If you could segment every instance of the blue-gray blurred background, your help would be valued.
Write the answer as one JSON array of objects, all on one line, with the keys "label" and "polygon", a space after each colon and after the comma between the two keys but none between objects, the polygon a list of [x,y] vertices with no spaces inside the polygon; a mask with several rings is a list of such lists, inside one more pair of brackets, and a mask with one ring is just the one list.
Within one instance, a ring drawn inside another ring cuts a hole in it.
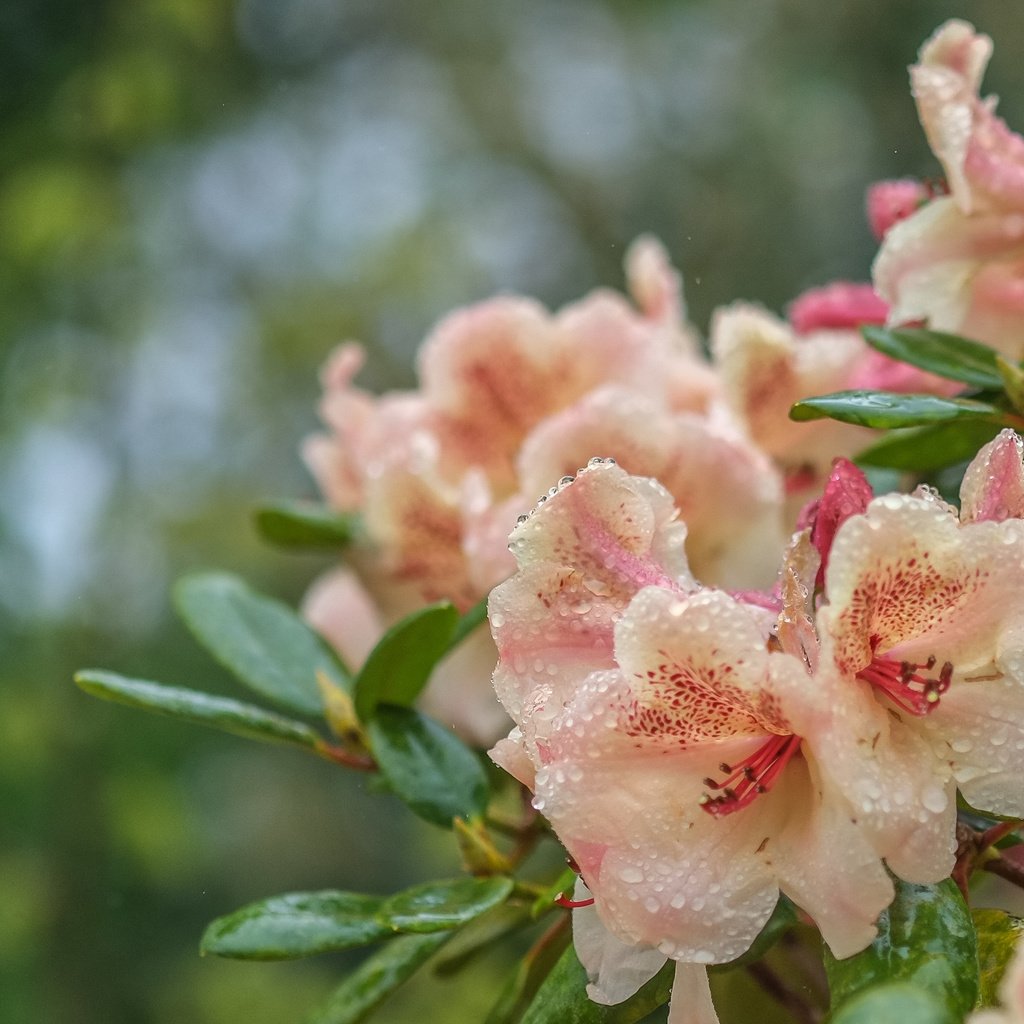
[{"label": "blue-gray blurred background", "polygon": [[[295,448],[315,424],[316,370],[335,342],[363,339],[371,356],[362,380],[373,388],[411,384],[414,348],[443,311],[499,291],[526,291],[557,305],[598,284],[620,286],[623,248],[639,231],[657,232],[683,268],[692,317],[702,329],[715,305],[743,296],[780,310],[800,290],[839,277],[866,280],[874,246],[862,214],[865,185],[882,176],[939,174],[917,124],[905,72],[922,40],[946,17],[960,13],[997,39],[988,82],[1009,122],[1024,127],[1023,8],[1010,1],[861,0],[432,0],[6,0],[0,11],[0,1021],[81,1024],[267,1024],[300,1020],[352,963],[342,957],[273,966],[198,959],[196,942],[206,920],[254,898],[286,890],[335,887],[383,891],[453,870],[448,838],[324,763],[95,702],[72,688],[71,671],[84,665],[229,693],[231,682],[198,651],[169,611],[168,584],[189,568],[224,567],[291,601],[326,562],[277,552],[257,541],[249,510],[263,498],[313,494]],[[388,1022],[479,1020],[508,966],[495,957],[467,983],[425,983],[381,1015]]]}]

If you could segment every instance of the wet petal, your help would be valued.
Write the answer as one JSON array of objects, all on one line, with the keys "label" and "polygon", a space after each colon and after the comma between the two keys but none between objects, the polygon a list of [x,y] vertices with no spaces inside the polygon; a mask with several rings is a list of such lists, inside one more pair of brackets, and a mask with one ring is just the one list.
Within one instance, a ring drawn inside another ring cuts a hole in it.
[{"label": "wet petal", "polygon": [[677,963],[674,976],[674,980],[667,1024],[719,1024],[719,1019],[713,1006],[707,972],[703,967],[682,963]]},{"label": "wet petal", "polygon": [[1007,429],[981,449],[967,468],[960,489],[962,522],[987,520],[1001,521],[1007,518],[1024,518],[1024,442],[1018,434]]}]

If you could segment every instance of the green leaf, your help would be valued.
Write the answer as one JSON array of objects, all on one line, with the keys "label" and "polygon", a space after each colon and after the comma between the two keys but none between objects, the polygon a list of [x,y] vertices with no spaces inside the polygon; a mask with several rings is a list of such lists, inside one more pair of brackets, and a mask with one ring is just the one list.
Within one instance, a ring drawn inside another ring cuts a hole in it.
[{"label": "green leaf", "polygon": [[201,951],[223,957],[252,960],[273,960],[290,959],[366,945],[391,936],[393,931],[376,917],[383,900],[379,897],[339,891],[325,891],[281,895],[253,903],[214,921],[207,927],[200,944]]},{"label": "green leaf", "polygon": [[370,653],[354,682],[354,699],[356,712],[361,722],[371,718],[377,706],[382,703],[405,707],[411,706],[425,686],[434,667],[448,650],[459,621],[457,609],[450,602],[441,602],[416,611],[400,620],[387,631]]},{"label": "green leaf", "polygon": [[484,813],[489,797],[487,778],[479,759],[450,731],[414,709],[381,705],[366,725],[371,750],[383,777],[395,794],[423,819],[449,829],[455,817],[469,818]]},{"label": "green leaf", "polygon": [[358,1024],[366,1019],[393,991],[399,987],[450,938],[450,933],[439,932],[425,935],[405,935],[393,939],[379,951],[366,960],[334,991],[326,1003],[307,1019],[306,1024]]},{"label": "green leaf", "polygon": [[586,995],[586,974],[576,955],[574,948],[570,945],[564,952],[551,972],[544,981],[522,1019],[521,1024],[635,1024],[670,1000],[675,964],[671,960],[649,981],[627,1000],[613,1006],[592,1003]]},{"label": "green leaf", "polygon": [[988,909],[979,909],[971,912],[977,935],[980,985],[977,1007],[991,1007],[999,1004],[998,988],[1009,961],[1015,952],[1018,944],[1024,934],[1024,919],[1012,916],[1000,910]]},{"label": "green leaf", "polygon": [[85,669],[75,675],[75,682],[84,691],[100,698],[222,730],[252,739],[292,744],[315,749],[322,741],[318,734],[303,723],[291,720],[258,707],[230,699],[142,680],[126,678],[109,672]]},{"label": "green leaf", "polygon": [[316,675],[321,672],[333,683],[347,689],[349,684],[333,654],[323,640],[285,604],[257,593],[236,577],[223,573],[205,573],[184,577],[175,588],[176,605],[182,617],[199,642],[243,683],[290,710],[308,714],[323,714],[323,703]]},{"label": "green leaf", "polygon": [[710,969],[721,971],[728,971],[760,960],[777,941],[781,936],[798,922],[798,915],[795,905],[785,896],[780,894],[779,898],[773,911],[761,931],[747,950],[734,960]]},{"label": "green leaf", "polygon": [[466,926],[461,928],[445,952],[432,968],[436,975],[446,977],[458,973],[474,961],[481,952],[514,932],[521,930],[533,924],[527,907],[520,903],[505,903],[476,918]]},{"label": "green leaf", "polygon": [[830,418],[843,422],[880,429],[906,427],[955,420],[999,420],[1003,413],[999,408],[988,403],[964,398],[948,398],[925,394],[900,394],[868,390],[848,390],[806,399],[795,404],[790,411],[790,419],[802,421]]},{"label": "green leaf", "polygon": [[348,545],[353,539],[359,528],[358,516],[351,513],[341,513],[325,505],[313,502],[297,501],[284,501],[262,507],[255,512],[255,521],[258,531],[264,539],[283,547],[335,549]]},{"label": "green leaf", "polygon": [[952,421],[927,426],[894,431],[860,453],[856,459],[858,464],[922,473],[928,473],[970,459],[985,444],[994,438],[1000,429],[998,425],[983,421]]},{"label": "green leaf", "polygon": [[1002,385],[1011,404],[1017,412],[1024,412],[1024,371],[1019,364],[1008,361],[1000,355],[996,355],[996,367],[1002,381]]},{"label": "green leaf", "polygon": [[878,938],[860,954],[838,961],[825,949],[825,963],[834,1011],[842,1010],[848,1001],[884,983],[898,981],[923,990],[952,1012],[958,1022],[975,1004],[979,988],[977,947],[973,922],[959,891],[950,878],[932,886],[914,885],[894,879],[896,894],[893,902],[880,917]]},{"label": "green leaf", "polygon": [[830,1024],[961,1024],[963,1017],[944,1005],[926,990],[905,982],[887,982],[861,993],[843,1005],[838,1013],[829,1018]]},{"label": "green leaf", "polygon": [[456,928],[476,918],[506,901],[513,890],[513,880],[503,875],[483,878],[467,877],[439,882],[426,883],[393,895],[384,901],[377,912],[377,920],[394,931],[418,933],[429,933]]},{"label": "green leaf", "polygon": [[954,335],[921,328],[908,328],[890,329],[878,326],[861,327],[861,334],[872,347],[895,360],[915,366],[945,378],[962,382],[976,388],[1001,390],[1004,385],[996,364],[997,353],[991,347]]},{"label": "green leaf", "polygon": [[547,930],[520,961],[483,1024],[517,1024],[534,1000],[540,987],[558,962],[573,937],[567,920],[563,918],[556,926]]}]

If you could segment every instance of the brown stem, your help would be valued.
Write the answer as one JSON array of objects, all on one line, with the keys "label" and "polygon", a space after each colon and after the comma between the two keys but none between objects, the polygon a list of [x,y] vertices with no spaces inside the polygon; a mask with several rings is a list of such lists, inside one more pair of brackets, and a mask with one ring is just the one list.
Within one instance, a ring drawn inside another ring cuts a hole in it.
[{"label": "brown stem", "polygon": [[821,1024],[824,1015],[818,1008],[809,1004],[797,993],[787,986],[771,967],[762,960],[747,966],[746,970],[762,988],[789,1012],[795,1024]]},{"label": "brown stem", "polygon": [[995,874],[1024,889],[1024,868],[1001,856],[997,856],[980,864],[982,869]]},{"label": "brown stem", "polygon": [[314,749],[317,754],[329,761],[356,770],[368,772],[373,772],[377,770],[377,764],[370,755],[353,753],[341,747],[319,741]]}]

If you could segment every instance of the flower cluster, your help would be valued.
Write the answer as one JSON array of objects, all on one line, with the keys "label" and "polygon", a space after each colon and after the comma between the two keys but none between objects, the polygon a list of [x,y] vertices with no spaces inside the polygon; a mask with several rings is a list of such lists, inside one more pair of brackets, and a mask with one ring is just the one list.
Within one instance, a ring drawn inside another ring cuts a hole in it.
[{"label": "flower cluster", "polygon": [[[857,952],[874,939],[876,918],[892,899],[891,873],[922,884],[948,876],[953,865],[956,787],[978,808],[1009,815],[1024,815],[1024,600],[1018,587],[1024,567],[1021,439],[1008,430],[979,453],[964,479],[961,514],[928,490],[875,498],[859,470],[841,459],[789,546],[774,592],[737,595],[698,583],[684,556],[685,527],[663,487],[599,460],[561,488],[513,531],[511,543],[520,571],[491,593],[491,623],[501,659],[493,682],[516,727],[491,755],[528,787],[576,863],[595,910],[577,919],[577,950],[591,974],[594,999],[621,1000],[658,969],[666,956],[688,965],[728,962],[748,949],[783,892],[811,917],[838,958]],[[615,955],[630,946],[651,951],[640,970],[634,953]]]}]

